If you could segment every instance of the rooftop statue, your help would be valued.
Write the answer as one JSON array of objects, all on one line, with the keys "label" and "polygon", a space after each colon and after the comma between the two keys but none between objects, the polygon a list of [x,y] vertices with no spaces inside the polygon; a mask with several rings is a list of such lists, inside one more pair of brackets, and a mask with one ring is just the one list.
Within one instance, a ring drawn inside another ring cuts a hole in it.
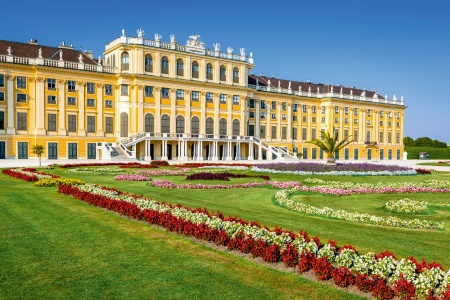
[{"label": "rooftop statue", "polygon": [[302,90],[301,86],[300,84],[299,89],[298,91],[301,92]]},{"label": "rooftop statue", "polygon": [[366,96],[366,92],[364,90],[361,94],[361,97],[365,97]]},{"label": "rooftop statue", "polygon": [[343,90],[342,85],[340,89],[340,94],[343,94]]},{"label": "rooftop statue", "polygon": [[291,81],[289,81],[288,88],[290,91],[291,87]]},{"label": "rooftop statue", "polygon": [[122,29],[122,36],[125,36],[125,29]]},{"label": "rooftop statue", "polygon": [[330,91],[332,94],[333,92],[333,86],[331,86]]},{"label": "rooftop statue", "polygon": [[62,62],[63,58],[63,52],[64,51],[60,50],[59,55],[59,60],[61,60]]},{"label": "rooftop statue", "polygon": [[246,56],[245,49],[246,48],[240,48],[240,52],[241,56]]},{"label": "rooftop statue", "polygon": [[281,83],[279,79],[278,82],[278,88],[281,88]]},{"label": "rooftop statue", "polygon": [[229,47],[227,49],[227,53],[230,54],[233,52],[233,48]]},{"label": "rooftop statue", "polygon": [[78,58],[79,62],[79,63],[83,63],[83,57],[81,53],[80,54]]},{"label": "rooftop statue", "polygon": [[350,94],[352,97],[353,94],[353,90],[350,90]]},{"label": "rooftop statue", "polygon": [[170,43],[172,44],[176,44],[176,40],[174,34],[171,34],[170,37]]},{"label": "rooftop statue", "polygon": [[320,89],[321,88],[317,87],[317,95],[320,91]]},{"label": "rooftop statue", "polygon": [[42,58],[42,48],[39,48],[38,53],[38,58]]},{"label": "rooftop statue", "polygon": [[11,55],[12,51],[12,50],[10,46],[7,48],[8,55],[11,56],[12,54]]},{"label": "rooftop statue", "polygon": [[311,93],[311,87],[308,87],[308,92]]},{"label": "rooftop statue", "polygon": [[155,36],[155,41],[158,42],[159,42],[162,37],[162,36],[157,33],[155,33],[154,38]]},{"label": "rooftop statue", "polygon": [[143,37],[145,33],[143,29],[141,28],[140,27],[137,31],[138,38],[143,38]]},{"label": "rooftop statue", "polygon": [[218,43],[214,43],[213,46],[214,46],[214,50],[215,52],[219,52],[220,50],[220,44]]},{"label": "rooftop statue", "polygon": [[187,46],[197,46],[204,47],[204,43],[200,42],[200,35],[193,35],[189,36],[190,40],[187,40]]},{"label": "rooftop statue", "polygon": [[270,87],[271,86],[271,82],[269,78],[268,83],[268,87]]}]

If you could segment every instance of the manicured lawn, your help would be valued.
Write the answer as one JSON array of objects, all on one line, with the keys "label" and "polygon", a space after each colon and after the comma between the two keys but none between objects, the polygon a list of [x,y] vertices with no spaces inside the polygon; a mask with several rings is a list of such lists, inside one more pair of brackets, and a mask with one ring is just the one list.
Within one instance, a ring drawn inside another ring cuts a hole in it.
[{"label": "manicured lawn", "polygon": [[[212,249],[184,238],[150,226],[127,219],[57,193],[56,188],[37,188],[28,183],[0,174],[0,230],[1,234],[0,251],[0,298],[7,299],[187,299],[358,299],[358,297],[318,283],[309,281],[296,275],[268,268],[228,253]],[[275,211],[293,228],[302,217],[273,205],[270,198],[276,190],[263,188],[257,189],[222,191],[185,191],[165,190],[147,187],[141,182],[116,182],[109,176],[67,174],[63,169],[55,169],[64,177],[76,177],[140,194],[144,193],[161,200],[193,206],[207,206],[210,210],[216,208],[250,219],[260,219],[269,225],[277,219],[273,217],[266,222],[263,219]]]},{"label": "manicured lawn", "polygon": [[[445,222],[446,231],[393,228],[329,219],[293,212],[274,204],[272,197],[276,193],[276,189],[265,187],[246,189],[220,190],[188,190],[166,189],[146,186],[146,182],[124,182],[114,181],[112,175],[104,175],[68,174],[65,169],[56,169],[51,171],[64,177],[79,178],[91,183],[97,183],[140,195],[146,195],[158,201],[184,205],[192,208],[205,207],[210,211],[220,211],[227,215],[237,216],[245,220],[252,220],[271,227],[277,226],[295,231],[302,229],[308,231],[311,236],[318,235],[324,243],[331,239],[336,240],[339,245],[349,244],[353,245],[361,252],[379,252],[387,250],[393,251],[398,257],[406,257],[415,256],[418,260],[425,258],[429,261],[436,261],[442,264],[446,269],[450,268],[450,246],[448,242],[450,238],[450,215],[448,210],[436,210],[434,214],[414,216],[423,219]],[[383,210],[382,205],[389,200],[406,197],[416,200],[434,202],[450,202],[450,194],[423,194],[357,195],[342,197],[325,196],[321,195],[308,196],[309,201],[313,201],[315,205],[320,207],[327,206],[338,208],[340,202],[344,205],[345,209],[357,212],[366,212],[381,215],[396,215],[402,218],[412,218],[401,214],[394,214]],[[322,180],[348,181],[364,183],[389,182],[419,182],[432,179],[447,180],[443,173],[433,172],[433,175],[402,176],[383,176],[379,177],[365,176],[348,177],[344,176],[320,176]],[[300,181],[313,176],[303,176],[263,173],[270,176],[271,180],[286,181],[296,180]],[[186,181],[183,176],[154,177],[158,179],[167,179],[177,183],[196,183],[196,181]],[[231,183],[238,183],[232,179]]]}]

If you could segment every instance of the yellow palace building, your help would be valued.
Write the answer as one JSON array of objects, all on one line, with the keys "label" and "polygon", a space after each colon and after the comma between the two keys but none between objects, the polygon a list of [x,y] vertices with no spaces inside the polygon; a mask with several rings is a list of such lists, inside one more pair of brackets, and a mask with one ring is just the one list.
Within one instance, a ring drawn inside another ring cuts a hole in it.
[{"label": "yellow palace building", "polygon": [[307,142],[321,136],[321,131],[338,131],[340,137],[351,136],[353,142],[336,155],[338,159],[400,159],[403,151],[404,102],[395,98],[389,100],[376,92],[352,87],[289,80],[253,75],[250,70],[254,67],[253,55],[242,48],[236,53],[229,47],[222,52],[220,44],[213,44],[213,50],[206,48],[197,35],[190,36],[185,43],[179,43],[172,34],[169,42],[163,42],[160,35],[155,34],[153,39],[144,38],[144,31],[139,29],[136,37],[127,36],[123,30],[121,36],[106,44],[103,58],[94,59],[91,52],[74,50],[72,46],[62,43],[57,47],[40,46],[34,38],[27,43],[0,40],[0,159],[25,159],[31,156],[32,145],[43,145],[45,149],[44,157],[51,159],[110,159],[117,155],[140,160],[221,160],[324,159],[323,151]]}]

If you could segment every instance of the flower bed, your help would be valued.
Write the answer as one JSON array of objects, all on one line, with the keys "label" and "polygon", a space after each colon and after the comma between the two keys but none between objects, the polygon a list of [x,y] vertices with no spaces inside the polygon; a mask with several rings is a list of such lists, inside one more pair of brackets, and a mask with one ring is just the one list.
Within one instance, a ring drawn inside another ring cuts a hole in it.
[{"label": "flower bed", "polygon": [[450,181],[446,180],[428,180],[421,182],[417,183],[403,182],[392,182],[366,183],[358,183],[338,181],[325,181],[321,179],[317,178],[307,178],[302,182],[317,184],[321,187],[328,188],[337,188],[349,190],[365,188],[368,189],[397,188],[412,187],[410,188],[419,187],[425,187],[436,188],[441,189],[450,188]]},{"label": "flower bed", "polygon": [[261,257],[264,261],[274,263],[282,261],[285,266],[296,267],[300,274],[311,269],[321,281],[332,278],[337,285],[342,286],[356,285],[358,289],[367,292],[380,299],[390,299],[395,296],[422,297],[429,295],[445,297],[450,294],[450,272],[445,272],[442,266],[434,262],[430,263],[425,262],[419,263],[414,257],[398,260],[393,253],[386,251],[378,254],[368,253],[360,255],[353,246],[344,246],[339,249],[333,240],[323,245],[317,237],[311,238],[304,230],[296,234],[291,231],[284,231],[280,228],[271,229],[263,228],[256,222],[248,222],[231,217],[224,217],[221,213],[213,214],[205,210],[192,209],[156,202],[150,199],[122,193],[111,189],[106,189],[91,185],[72,187],[68,185],[61,185],[58,190],[62,193],[89,203],[93,205],[105,208],[139,220],[144,220],[151,224],[162,226],[173,232],[209,241],[226,247],[231,250],[238,250],[256,257]]},{"label": "flower bed", "polygon": [[22,180],[31,182],[38,181],[42,179],[55,178],[59,178],[59,176],[39,172],[34,168],[17,168],[13,169],[3,169],[2,172],[3,174],[11,176]]},{"label": "flower bed", "polygon": [[421,229],[435,229],[444,230],[444,223],[440,222],[432,222],[425,220],[413,219],[415,220],[403,220],[397,217],[387,217],[387,218],[364,213],[349,212],[342,210],[335,210],[329,207],[319,208],[307,204],[296,202],[290,198],[291,194],[299,190],[298,188],[293,188],[291,189],[278,191],[275,195],[275,201],[287,207],[288,209],[307,214],[354,222],[391,227],[401,227]]},{"label": "flower bed", "polygon": [[122,169],[98,168],[73,168],[68,170],[67,169],[67,173],[74,173],[89,174],[104,175],[108,175],[118,173],[122,173],[126,171]]},{"label": "flower bed", "polygon": [[267,181],[270,180],[269,176],[263,175],[253,175],[255,176],[244,174],[237,174],[226,172],[217,173],[203,172],[199,172],[190,175],[186,177],[186,180],[213,180],[230,181],[229,177],[230,178],[261,178]]},{"label": "flower bed", "polygon": [[364,163],[358,163],[329,165],[317,163],[308,163],[302,162],[300,163],[281,163],[259,164],[256,165],[251,169],[256,172],[283,173],[301,175],[336,175],[359,176],[383,176],[406,175],[415,175],[418,173],[413,169],[399,166],[387,165],[380,165]]},{"label": "flower bed", "polygon": [[170,170],[165,169],[157,170],[141,170],[134,172],[137,174],[142,174],[146,176],[181,176],[185,175],[185,173],[190,171],[190,168],[182,168],[184,169]]},{"label": "flower bed", "polygon": [[148,177],[143,175],[137,174],[121,174],[114,177],[115,180],[126,181],[148,181],[149,179]]},{"label": "flower bed", "polygon": [[221,169],[221,171],[245,171],[249,170],[249,167],[247,166],[243,166],[227,165],[211,166],[207,165],[209,166],[198,167],[198,169]]},{"label": "flower bed", "polygon": [[230,164],[216,163],[183,163],[185,164],[181,164],[178,166],[194,168],[209,167],[223,167],[221,166],[232,167],[239,166],[244,167],[249,167],[253,165],[249,164],[245,164],[235,163]]},{"label": "flower bed", "polygon": [[387,202],[386,202],[385,206],[388,210],[396,212],[410,213],[423,212],[428,210],[428,202],[418,201],[416,201],[406,198],[398,200],[391,200]]},{"label": "flower bed", "polygon": [[49,178],[47,179],[42,179],[34,183],[35,186],[40,187],[56,187],[60,185],[69,185],[73,186],[85,184],[86,183],[82,181],[77,179],[73,179],[53,178]]},{"label": "flower bed", "polygon": [[198,184],[181,184],[177,185],[172,182],[168,180],[154,180],[148,183],[149,186],[164,188],[189,189],[227,189],[244,188],[248,188],[261,186],[266,185],[271,185],[275,188],[289,188],[301,186],[299,182],[278,182],[274,181],[254,182],[250,182],[242,184],[225,185],[223,184],[210,185]]}]

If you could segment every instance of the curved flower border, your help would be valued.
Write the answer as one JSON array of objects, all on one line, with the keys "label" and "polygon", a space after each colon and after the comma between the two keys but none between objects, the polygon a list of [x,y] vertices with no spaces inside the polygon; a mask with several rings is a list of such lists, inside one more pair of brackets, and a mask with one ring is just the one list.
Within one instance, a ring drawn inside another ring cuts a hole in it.
[{"label": "curved flower border", "polygon": [[257,187],[259,186],[270,185],[275,188],[285,188],[300,187],[301,183],[293,181],[289,182],[266,181],[262,182],[249,182],[242,184],[234,184],[230,185],[220,184],[209,185],[199,184],[180,184],[178,185],[168,180],[154,180],[148,183],[149,186],[164,188],[183,189],[225,189],[246,188]]},{"label": "curved flower border", "polygon": [[298,171],[278,170],[262,168],[255,166],[251,170],[255,172],[278,173],[286,174],[303,175],[320,175],[343,176],[398,176],[411,175],[415,175],[418,173],[414,170],[410,170],[388,171],[369,171],[365,172],[355,171],[327,171],[323,172],[309,171]]},{"label": "curved flower border", "polygon": [[310,215],[325,217],[354,222],[391,227],[402,227],[420,229],[435,229],[444,230],[444,222],[432,222],[425,220],[413,219],[415,220],[403,220],[397,217],[388,217],[386,218],[365,213],[359,213],[349,212],[342,210],[334,210],[328,207],[320,208],[310,205],[294,201],[290,198],[291,194],[297,192],[298,188],[293,188],[291,189],[278,191],[274,197],[276,202],[292,210]]}]

